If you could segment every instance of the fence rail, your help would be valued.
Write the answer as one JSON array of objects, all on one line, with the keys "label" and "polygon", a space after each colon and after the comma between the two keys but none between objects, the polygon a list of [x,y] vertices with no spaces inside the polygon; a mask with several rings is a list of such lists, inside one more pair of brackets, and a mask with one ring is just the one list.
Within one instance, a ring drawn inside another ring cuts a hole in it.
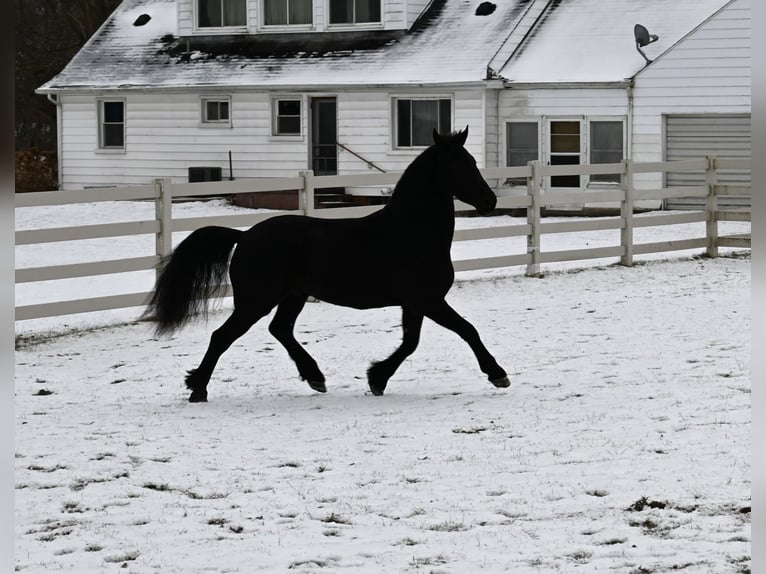
[{"label": "fence rail", "polygon": [[[488,179],[527,178],[526,195],[499,198],[497,208],[527,210],[526,224],[457,230],[454,236],[455,242],[526,236],[526,253],[454,261],[456,272],[512,266],[526,266],[526,275],[540,275],[540,264],[601,258],[618,258],[620,263],[631,266],[635,255],[702,248],[708,256],[717,257],[719,247],[751,248],[750,234],[718,236],[718,221],[751,221],[751,210],[718,210],[719,196],[751,196],[750,184],[718,184],[717,174],[720,169],[750,169],[750,159],[722,159],[707,157],[699,159],[671,162],[636,163],[629,160],[614,164],[565,166],[549,166],[533,162],[523,167],[482,169],[482,174]],[[155,219],[127,222],[16,231],[16,245],[31,245],[66,241],[151,234],[155,236],[155,253],[146,256],[82,263],[15,269],[16,284],[156,269],[162,258],[172,251],[172,232],[190,231],[205,225],[248,227],[276,215],[296,213],[328,218],[364,216],[382,207],[372,206],[315,209],[314,190],[332,187],[358,187],[395,184],[402,173],[371,173],[360,175],[315,176],[310,170],[296,177],[183,184],[172,183],[169,179],[159,179],[152,185],[16,194],[16,207],[48,206],[111,201],[152,200],[155,206]],[[172,200],[202,196],[297,190],[299,197],[299,210],[221,216],[173,218]],[[141,306],[149,294],[143,292],[19,306],[15,307],[15,319],[20,320]],[[609,230],[620,230],[620,244],[615,246],[544,252],[540,250],[540,237],[546,234]],[[541,184],[548,175],[620,174],[622,184],[616,189],[573,192],[544,190]],[[640,227],[675,225],[705,221],[706,234],[698,238],[639,244],[634,243],[633,230]],[[545,222],[541,216],[543,209],[562,205],[604,203],[619,205],[619,215],[573,221]],[[705,185],[654,189],[634,189],[634,174],[654,172],[701,172],[705,174]],[[677,197],[696,197],[705,199],[704,210],[633,217],[635,201],[668,199]],[[473,210],[470,206],[455,200],[456,210]]]}]

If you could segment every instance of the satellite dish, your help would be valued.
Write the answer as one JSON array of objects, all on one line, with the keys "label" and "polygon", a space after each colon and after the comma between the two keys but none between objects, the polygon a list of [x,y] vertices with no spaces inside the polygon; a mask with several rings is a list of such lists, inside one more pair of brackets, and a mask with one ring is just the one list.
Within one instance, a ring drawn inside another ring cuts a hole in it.
[{"label": "satellite dish", "polygon": [[640,24],[636,24],[634,27],[634,34],[636,42],[639,47],[643,47],[651,43],[655,42],[659,39],[657,35],[653,35],[648,32],[647,28]]},{"label": "satellite dish", "polygon": [[634,27],[634,34],[637,51],[641,54],[648,64],[652,62],[644,53],[641,48],[658,40],[659,38],[657,35],[649,34],[647,28],[640,24],[636,24]]}]

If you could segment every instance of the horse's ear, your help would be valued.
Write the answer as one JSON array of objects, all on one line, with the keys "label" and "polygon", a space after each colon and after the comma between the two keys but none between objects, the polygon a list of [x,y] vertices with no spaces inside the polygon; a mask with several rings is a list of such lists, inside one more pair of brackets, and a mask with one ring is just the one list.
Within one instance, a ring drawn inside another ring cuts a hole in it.
[{"label": "horse's ear", "polygon": [[442,144],[444,141],[443,137],[439,134],[435,127],[432,132],[433,139],[435,144],[438,145]]},{"label": "horse's ear", "polygon": [[467,139],[468,133],[468,124],[464,130],[458,133],[456,140],[461,146],[464,146]]}]

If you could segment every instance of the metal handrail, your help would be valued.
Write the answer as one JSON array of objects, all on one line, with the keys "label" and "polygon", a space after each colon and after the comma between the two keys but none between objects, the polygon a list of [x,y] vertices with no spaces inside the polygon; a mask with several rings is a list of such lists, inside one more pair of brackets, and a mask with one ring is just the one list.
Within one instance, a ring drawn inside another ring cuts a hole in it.
[{"label": "metal handrail", "polygon": [[340,142],[336,142],[336,145],[348,152],[367,164],[368,168],[372,169],[373,168],[383,173],[387,171],[381,168],[373,162],[365,158],[356,152],[352,150]]}]

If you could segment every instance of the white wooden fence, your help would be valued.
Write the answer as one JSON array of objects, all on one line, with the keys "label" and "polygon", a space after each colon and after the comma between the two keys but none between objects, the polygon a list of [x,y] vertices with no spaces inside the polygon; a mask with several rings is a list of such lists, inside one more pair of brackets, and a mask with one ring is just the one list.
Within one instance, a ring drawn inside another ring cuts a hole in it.
[{"label": "white wooden fence", "polygon": [[[499,198],[497,209],[526,209],[526,224],[455,231],[454,241],[461,241],[525,236],[527,247],[525,253],[455,261],[455,271],[525,266],[527,275],[539,275],[543,263],[615,257],[626,266],[632,266],[634,255],[702,248],[708,256],[717,257],[719,247],[751,247],[750,235],[718,236],[718,221],[750,221],[750,210],[718,210],[718,198],[725,195],[751,195],[750,184],[717,185],[717,172],[722,169],[750,169],[750,159],[722,159],[706,158],[677,162],[637,163],[627,160],[618,164],[567,166],[548,166],[533,162],[524,167],[482,169],[486,179],[527,178],[527,194],[519,196]],[[293,212],[328,218],[363,216],[377,210],[381,206],[314,209],[314,192],[316,188],[375,186],[393,186],[401,173],[327,176],[314,176],[312,172],[303,172],[297,177],[186,184],[176,184],[167,179],[156,180],[154,185],[16,194],[16,207],[46,206],[109,201],[150,200],[155,203],[155,218],[150,220],[16,231],[16,246],[98,238],[112,238],[153,233],[157,239],[155,253],[141,257],[42,267],[15,269],[16,284],[156,269],[162,257],[172,252],[172,232],[190,231],[205,225],[222,225],[230,227],[246,227],[283,212],[274,212],[174,219],[172,209],[173,199],[255,192],[299,191],[299,209]],[[141,306],[149,294],[142,292],[19,306],[15,307],[15,319],[19,320]],[[540,249],[540,239],[543,234],[581,232],[607,229],[620,230],[620,244],[607,247],[545,252]],[[549,175],[621,174],[622,184],[616,189],[580,192],[543,190],[540,183]],[[638,244],[634,242],[633,234],[635,227],[675,225],[706,221],[706,234],[697,238]],[[621,206],[619,215],[572,221],[545,222],[540,210],[561,205],[603,203]],[[656,189],[635,189],[633,174],[647,172],[705,172],[705,185]],[[634,203],[643,200],[661,200],[675,197],[705,197],[705,210],[664,213],[634,218]],[[456,210],[474,209],[456,200]]]}]

